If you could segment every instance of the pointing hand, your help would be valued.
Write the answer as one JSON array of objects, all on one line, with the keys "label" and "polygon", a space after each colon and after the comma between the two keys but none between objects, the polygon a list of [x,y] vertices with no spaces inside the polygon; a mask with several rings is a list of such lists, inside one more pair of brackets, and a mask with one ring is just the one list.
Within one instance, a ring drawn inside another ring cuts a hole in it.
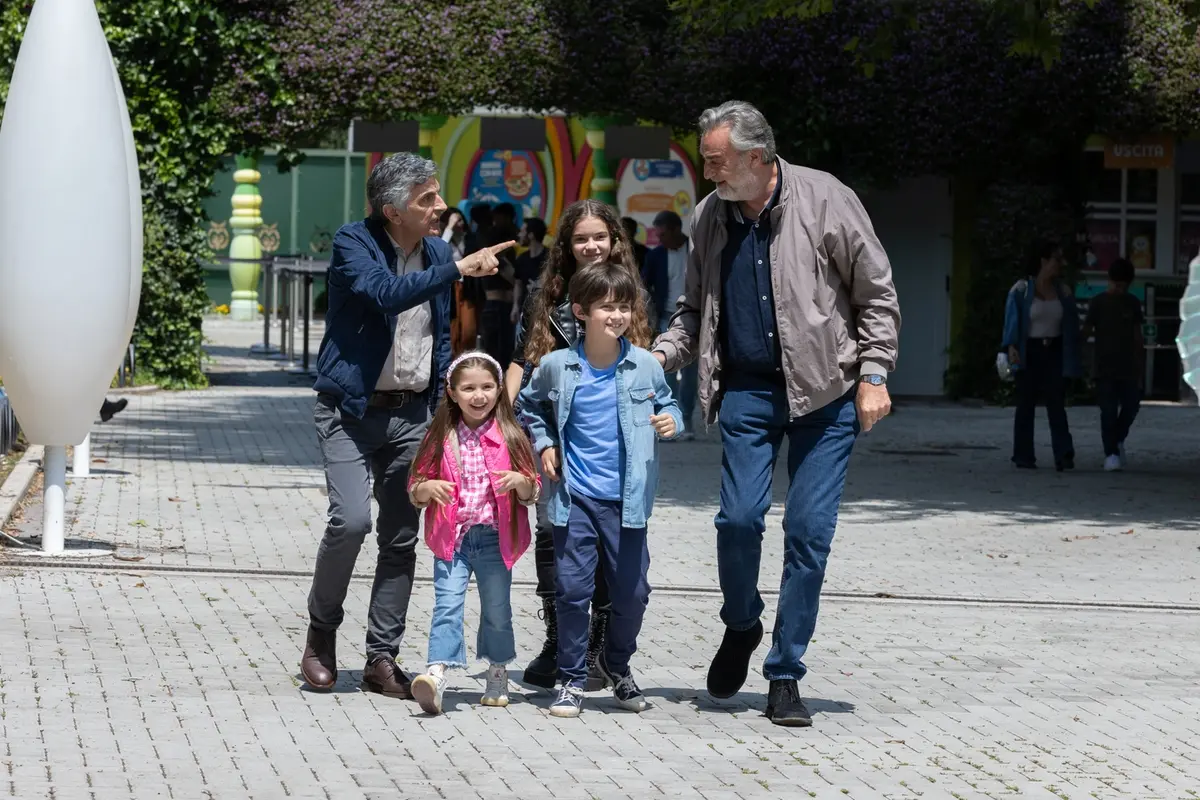
[{"label": "pointing hand", "polygon": [[515,246],[516,242],[512,240],[495,245],[485,247],[455,263],[463,277],[480,277],[493,275],[498,271],[499,263],[498,254]]}]

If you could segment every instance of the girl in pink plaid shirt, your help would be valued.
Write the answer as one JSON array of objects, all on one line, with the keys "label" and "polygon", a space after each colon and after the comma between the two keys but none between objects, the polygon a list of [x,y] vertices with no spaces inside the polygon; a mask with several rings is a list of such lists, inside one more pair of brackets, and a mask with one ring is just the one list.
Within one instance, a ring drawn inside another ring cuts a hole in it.
[{"label": "girl in pink plaid shirt", "polygon": [[507,392],[502,391],[501,364],[485,353],[474,351],[459,356],[451,365],[446,376],[446,393],[414,460],[408,489],[414,506],[425,509],[425,541],[434,554],[435,605],[431,624],[427,672],[412,681],[413,696],[427,713],[440,714],[447,681],[446,668],[467,666],[463,622],[465,597],[470,576],[474,573],[480,594],[481,619],[476,644],[476,657],[489,662],[483,706],[507,706],[507,665],[516,657],[510,600],[511,569],[530,544],[530,529],[527,506],[535,504],[541,486],[529,440],[515,417]]}]

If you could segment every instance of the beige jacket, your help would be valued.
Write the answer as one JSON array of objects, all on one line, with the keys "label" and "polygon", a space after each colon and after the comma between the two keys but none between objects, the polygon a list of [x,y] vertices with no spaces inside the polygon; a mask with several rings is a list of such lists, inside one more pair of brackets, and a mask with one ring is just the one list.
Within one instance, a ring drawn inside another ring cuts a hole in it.
[{"label": "beige jacket", "polygon": [[[779,158],[780,196],[771,213],[772,235],[770,244],[771,282],[790,414],[793,419],[813,412],[849,391],[860,374],[885,374],[895,369],[900,315],[888,258],[856,193],[827,173],[791,165]],[[693,215],[693,248],[689,258],[684,295],[680,297],[669,330],[660,336],[653,348],[664,355],[668,373],[699,359],[699,395],[706,422],[715,423],[721,392],[721,367],[718,333],[721,297],[721,255],[727,241],[728,204],[712,193],[699,203]]]}]

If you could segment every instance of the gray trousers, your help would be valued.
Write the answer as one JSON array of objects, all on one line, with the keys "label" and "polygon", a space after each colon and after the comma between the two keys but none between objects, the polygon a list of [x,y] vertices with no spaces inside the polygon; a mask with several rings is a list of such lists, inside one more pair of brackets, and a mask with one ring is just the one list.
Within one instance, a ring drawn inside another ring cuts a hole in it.
[{"label": "gray trousers", "polygon": [[314,419],[324,463],[329,502],[327,526],[318,551],[308,606],[311,626],[324,630],[336,629],[343,620],[343,604],[362,543],[372,528],[370,499],[373,491],[380,508],[377,526],[378,558],[367,618],[366,650],[368,659],[380,653],[396,657],[404,633],[415,569],[415,550],[418,540],[419,514],[409,500],[407,489],[409,468],[431,418],[424,394],[398,409],[368,408],[362,421],[343,413],[329,395],[319,395],[314,408]]}]

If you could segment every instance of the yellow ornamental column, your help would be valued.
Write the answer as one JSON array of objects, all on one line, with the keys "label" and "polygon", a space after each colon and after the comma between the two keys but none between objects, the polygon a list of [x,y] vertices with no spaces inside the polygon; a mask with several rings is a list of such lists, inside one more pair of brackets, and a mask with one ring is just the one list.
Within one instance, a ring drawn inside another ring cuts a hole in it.
[{"label": "yellow ornamental column", "polygon": [[605,152],[605,129],[610,125],[619,122],[616,118],[589,116],[581,120],[586,132],[586,140],[591,148],[591,157],[593,169],[593,177],[590,184],[591,197],[601,202],[614,206],[616,205],[616,183],[613,178],[608,158]]},{"label": "yellow ornamental column", "polygon": [[448,117],[441,115],[425,115],[418,118],[419,122],[419,149],[421,157],[433,159],[433,148],[436,142],[439,130],[446,124]]},{"label": "yellow ornamental column", "polygon": [[258,309],[257,289],[262,251],[257,232],[263,221],[261,214],[262,200],[258,187],[261,175],[257,168],[257,157],[253,155],[241,155],[236,158],[236,170],[232,178],[237,185],[232,198],[232,216],[230,222],[233,234],[229,252],[230,258],[230,276],[233,289],[230,310],[230,318],[238,320],[252,320],[257,317]]}]

